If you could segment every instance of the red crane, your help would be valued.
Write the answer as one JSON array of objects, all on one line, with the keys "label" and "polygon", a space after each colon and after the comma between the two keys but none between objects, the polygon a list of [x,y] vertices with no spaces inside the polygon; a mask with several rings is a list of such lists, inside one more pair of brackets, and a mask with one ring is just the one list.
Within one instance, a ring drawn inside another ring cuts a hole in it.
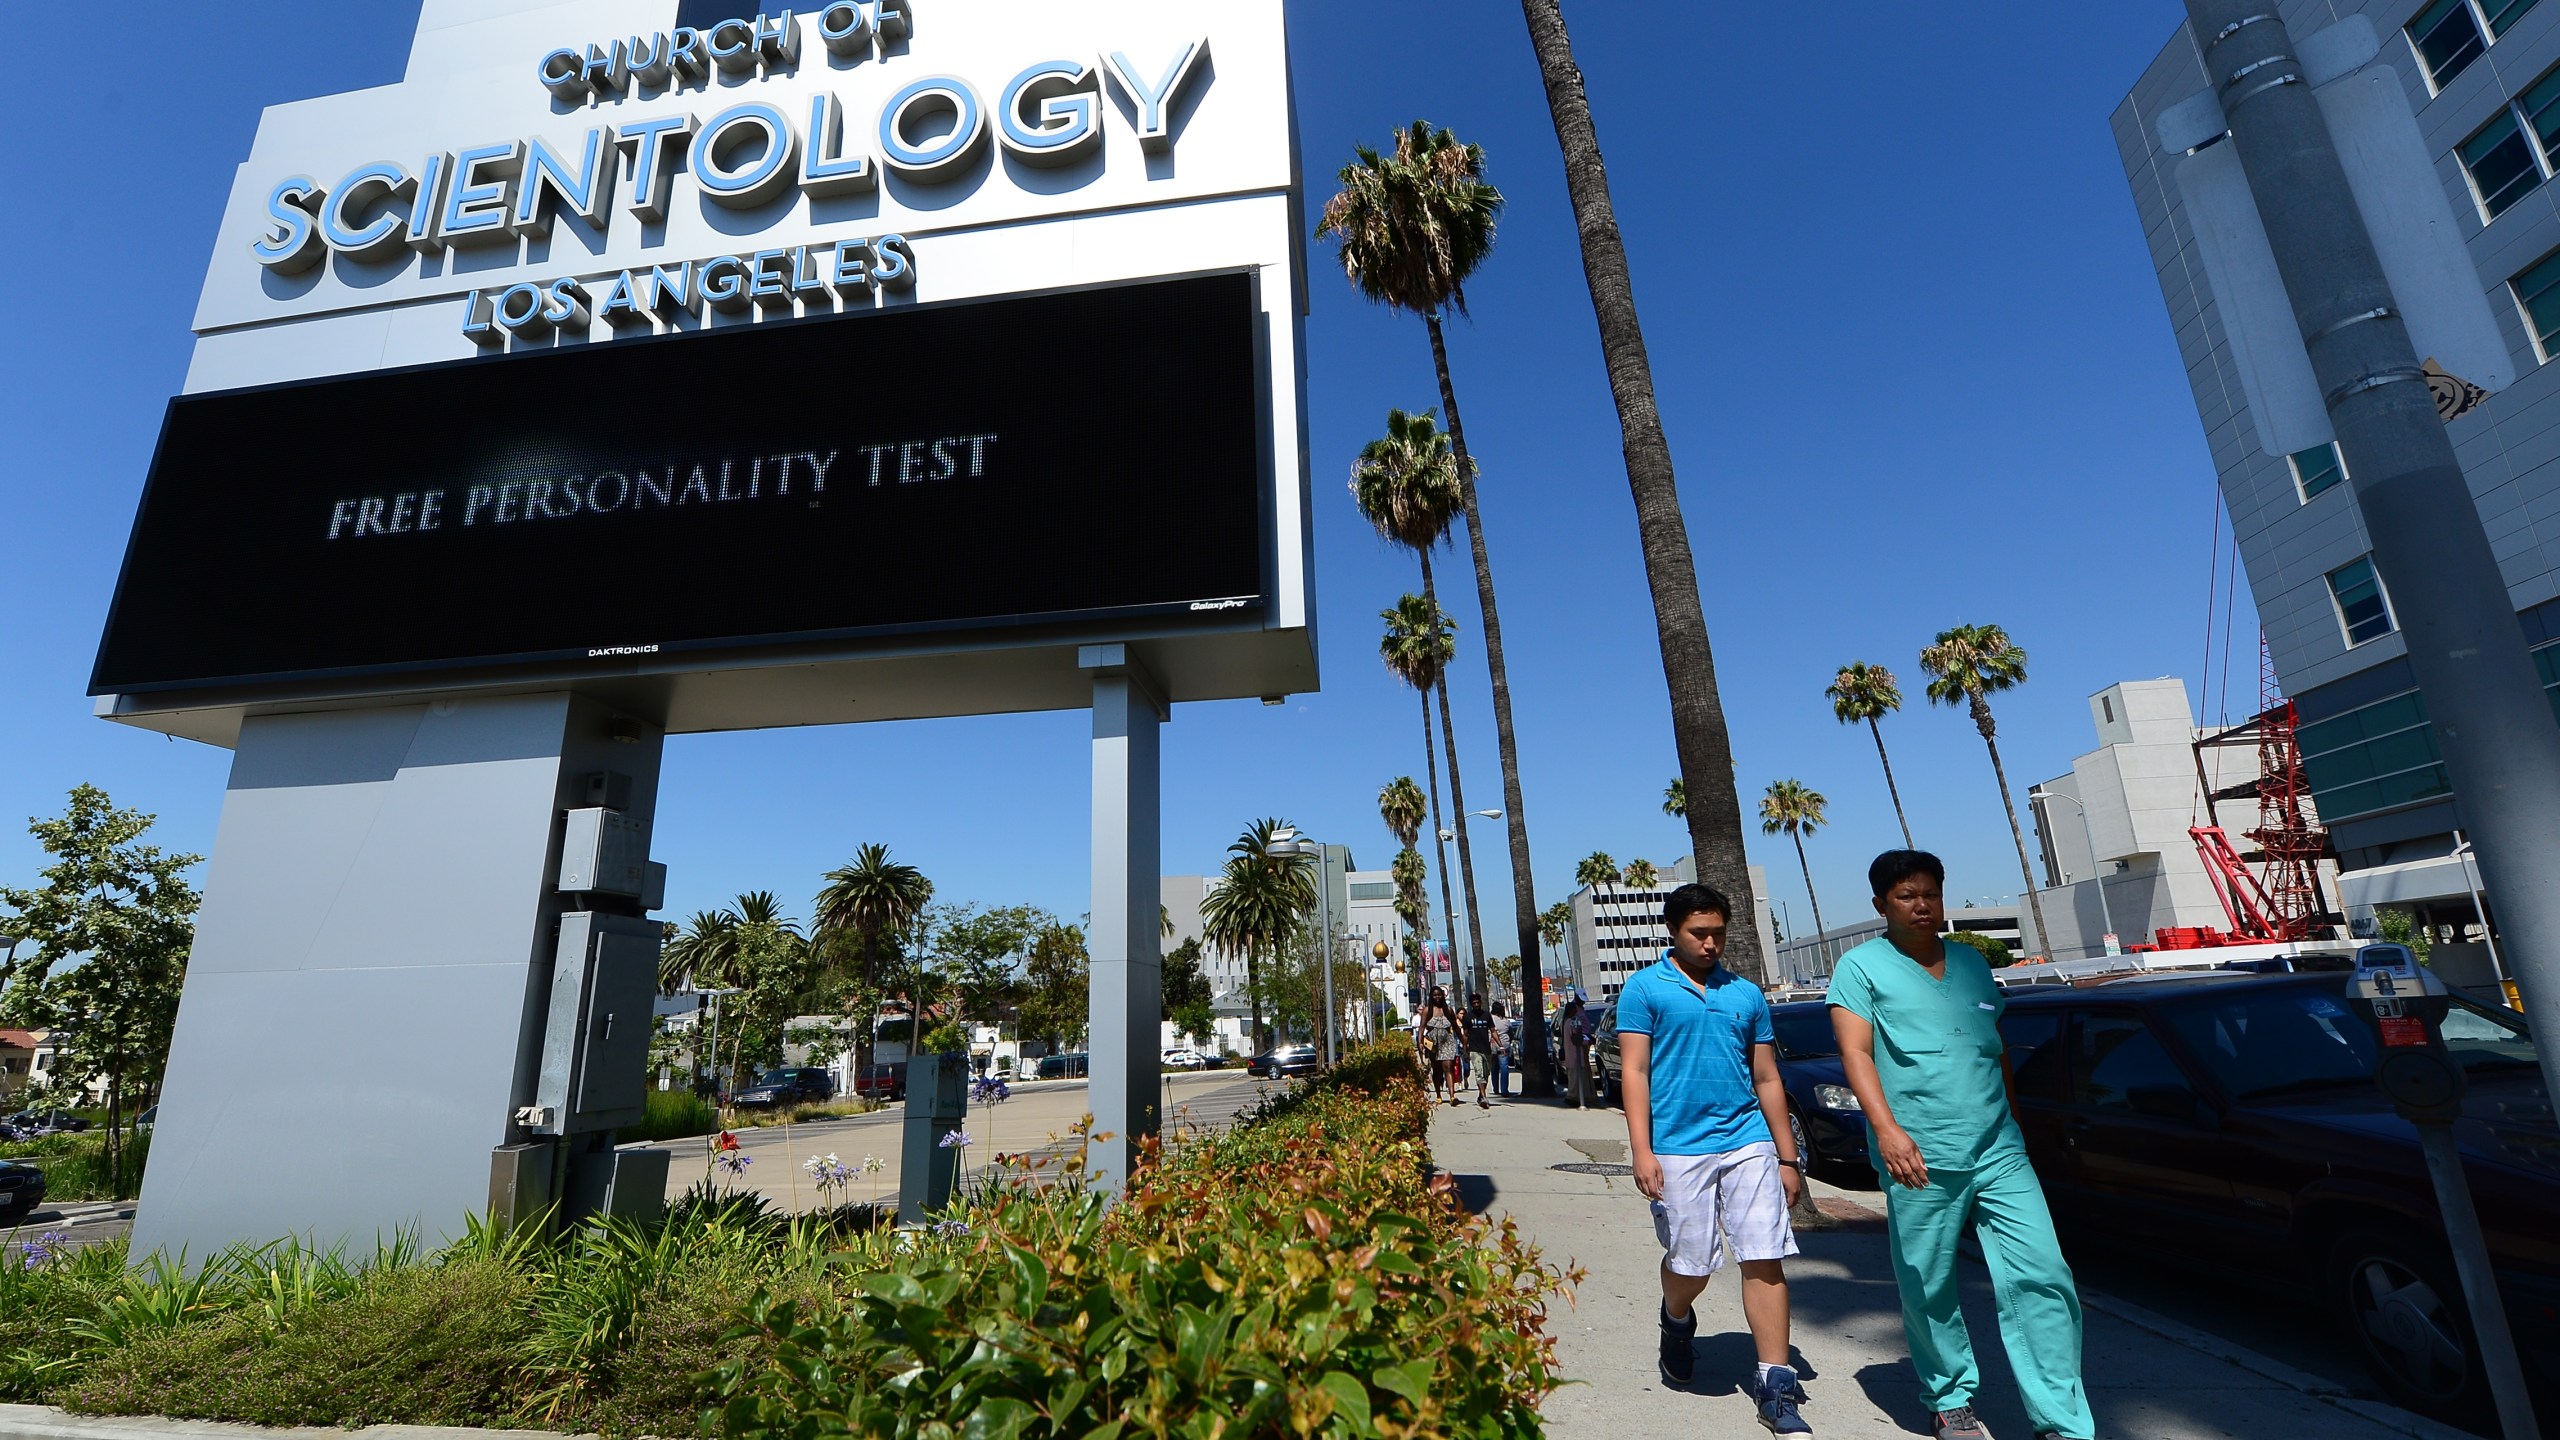
[{"label": "red crane", "polygon": [[[2253,874],[2219,822],[2194,825],[2189,829],[2231,925],[2228,942],[2296,941],[2309,939],[2334,922],[2319,890],[2317,866],[2329,849],[2329,834],[2310,817],[2308,786],[2297,741],[2298,713],[2293,701],[2282,696],[2268,650],[2261,637],[2262,711],[2244,724],[2201,736],[2194,744],[2200,790],[2209,805],[2205,820],[2213,822],[2212,802],[2255,798],[2259,807],[2259,823],[2243,836],[2259,846],[2260,872]],[[2206,750],[2254,746],[2259,756],[2259,773],[2253,780],[2216,790],[2204,759]]]}]

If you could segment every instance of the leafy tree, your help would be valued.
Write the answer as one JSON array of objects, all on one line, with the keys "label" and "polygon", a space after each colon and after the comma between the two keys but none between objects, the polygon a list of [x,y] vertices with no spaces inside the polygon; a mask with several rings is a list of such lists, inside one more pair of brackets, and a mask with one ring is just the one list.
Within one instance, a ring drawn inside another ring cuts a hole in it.
[{"label": "leafy tree", "polygon": [[[1442,331],[1445,316],[1466,313],[1464,284],[1490,254],[1504,197],[1485,177],[1483,150],[1417,119],[1399,133],[1391,156],[1361,147],[1338,175],[1341,188],[1324,209],[1318,233],[1336,238],[1342,270],[1366,298],[1422,318],[1430,342],[1474,568],[1501,768],[1518,954],[1535,950],[1536,913],[1526,815],[1501,619],[1476,482],[1477,470],[1468,449]],[[1542,1089],[1547,1077],[1543,1004],[1531,1003],[1526,1035],[1530,1086]],[[1471,946],[1480,968],[1485,950],[1471,927]],[[1532,977],[1530,1000],[1537,1001],[1538,981]]]},{"label": "leafy tree", "polygon": [[1575,879],[1578,886],[1593,887],[1596,899],[1602,897],[1609,886],[1619,881],[1620,872],[1614,859],[1605,852],[1595,852],[1577,864]]},{"label": "leafy tree", "polygon": [[1022,989],[1021,968],[1033,937],[1056,920],[1045,909],[1024,905],[984,908],[964,905],[932,908],[920,930],[930,936],[931,966],[935,979],[955,1005],[958,1018],[992,1023],[1004,1007],[1017,1004]]},{"label": "leafy tree", "polygon": [[1023,994],[1018,1011],[1023,1032],[1046,1043],[1054,1051],[1063,1050],[1068,1043],[1084,1035],[1089,1023],[1089,958],[1085,936],[1081,928],[1052,921],[1032,937],[1026,959]]},{"label": "leafy tree", "polygon": [[1551,948],[1561,947],[1568,929],[1573,925],[1573,914],[1570,900],[1559,900],[1540,913],[1540,938],[1543,944]]},{"label": "leafy tree", "polygon": [[1639,858],[1628,863],[1623,872],[1623,881],[1630,889],[1649,890],[1656,888],[1659,882],[1659,874],[1652,862]]},{"label": "leafy tree", "polygon": [[2027,653],[2013,642],[2000,625],[1965,625],[1942,631],[1920,657],[1921,669],[1932,677],[1926,692],[1933,703],[1967,707],[1987,748],[2021,868],[2022,887],[2032,913],[2038,945],[2049,945],[2038,891],[1996,742],[1996,724],[1986,696],[2010,690],[2026,681]]},{"label": "leafy tree", "polygon": [[1826,797],[1792,778],[1770,783],[1760,804],[1761,823],[1764,834],[1787,834],[1794,842],[1807,888],[1817,936],[1825,932],[1803,845],[1803,835],[1826,824]]},{"label": "leafy tree", "polygon": [[2415,912],[2405,907],[2388,906],[2376,908],[2375,915],[2377,937],[2384,942],[2402,945],[2410,949],[2420,964],[2431,966],[2432,936],[2428,927],[2418,924]]},{"label": "leafy tree", "polygon": [[1442,677],[1455,651],[1455,625],[1430,598],[1408,594],[1380,615],[1387,627],[1380,641],[1380,655],[1387,668],[1416,691],[1421,700],[1430,791],[1430,817],[1442,890],[1444,919],[1453,944],[1457,934],[1445,838],[1449,832],[1441,818],[1436,762],[1433,758],[1430,696],[1436,687],[1446,696]]},{"label": "leafy tree", "polygon": [[1663,813],[1674,818],[1685,819],[1687,812],[1687,801],[1685,780],[1675,776],[1666,787],[1662,807]]},{"label": "leafy tree", "polygon": [[737,941],[734,916],[726,911],[697,911],[681,928],[669,923],[660,956],[659,987],[662,994],[674,995],[687,990],[715,990],[729,987],[736,977]]},{"label": "leafy tree", "polygon": [[1398,852],[1391,864],[1390,874],[1396,888],[1395,911],[1415,937],[1426,938],[1431,934],[1426,893],[1427,866],[1417,851],[1408,846]]},{"label": "leafy tree", "polygon": [[1401,847],[1410,849],[1417,843],[1422,823],[1428,813],[1422,789],[1408,776],[1399,776],[1380,791],[1379,800],[1380,818]]},{"label": "leafy tree", "polygon": [[1521,957],[1516,955],[1490,956],[1487,961],[1487,969],[1493,983],[1495,995],[1503,994],[1518,988],[1522,972]]},{"label": "leafy tree", "polygon": [[837,975],[846,1009],[854,1022],[857,1073],[867,1075],[872,1067],[879,1010],[891,987],[906,970],[906,943],[932,896],[932,883],[914,866],[892,860],[885,844],[864,844],[849,863],[828,872],[816,903],[815,937],[826,964]]},{"label": "leafy tree", "polygon": [[1881,735],[1879,722],[1882,716],[1899,710],[1903,701],[1896,677],[1888,670],[1859,660],[1841,668],[1824,694],[1830,699],[1837,719],[1844,724],[1867,723],[1875,743],[1906,848],[1915,848]]},{"label": "leafy tree", "polygon": [[2013,952],[2005,941],[1975,932],[1957,931],[1943,937],[1949,942],[1967,945],[1980,953],[1992,968],[2003,968],[2013,963]]},{"label": "leafy tree", "polygon": [[1188,937],[1163,958],[1160,982],[1161,1005],[1164,1019],[1174,1023],[1178,1033],[1198,1043],[1206,1043],[1215,1035],[1214,990],[1203,968],[1204,948],[1199,937]]},{"label": "leafy tree", "polygon": [[1265,1043],[1264,1000],[1274,993],[1261,963],[1266,957],[1276,962],[1318,901],[1313,864],[1303,856],[1273,853],[1274,837],[1286,822],[1267,818],[1250,825],[1231,846],[1217,884],[1203,903],[1204,939],[1223,954],[1245,958],[1255,1044]]},{"label": "leafy tree", "polygon": [[[1698,873],[1748,915],[1755,909],[1730,740],[1671,454],[1658,409],[1650,363],[1632,291],[1632,279],[1581,71],[1557,0],[1523,0],[1524,13],[1558,138],[1604,362],[1613,393],[1672,711],[1672,725],[1681,776],[1699,781],[1694,807],[1681,797]],[[1768,976],[1752,925],[1735,925],[1724,959],[1738,974],[1757,981]],[[1525,855],[1514,864],[1526,874]]]},{"label": "leafy tree", "polygon": [[6,970],[0,972],[0,1019],[57,1032],[59,1073],[78,1080],[94,1076],[104,1081],[107,1113],[105,1157],[112,1186],[119,1196],[129,1190],[123,1117],[155,1095],[163,1075],[192,944],[199,894],[184,876],[202,857],[166,853],[141,839],[157,817],[114,805],[105,791],[85,783],[73,789],[61,817],[30,819],[29,829],[50,859],[39,888],[0,887],[0,938],[8,942]]},{"label": "leafy tree", "polygon": [[825,1004],[827,986],[818,953],[769,891],[741,894],[727,913],[735,947],[731,978],[740,993],[723,998],[721,1035],[729,1051],[727,1061],[732,1082],[760,1067],[781,1063],[791,1020]]}]

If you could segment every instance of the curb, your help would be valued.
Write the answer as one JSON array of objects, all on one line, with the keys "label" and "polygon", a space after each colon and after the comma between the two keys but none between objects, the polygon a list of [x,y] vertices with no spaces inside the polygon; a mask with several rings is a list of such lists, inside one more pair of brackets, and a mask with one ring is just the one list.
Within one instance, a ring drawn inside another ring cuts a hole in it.
[{"label": "curb", "polygon": [[[351,1430],[331,1427],[268,1427],[236,1423],[144,1417],[84,1416],[45,1406],[0,1404],[0,1440],[359,1440],[514,1440],[564,1440],[556,1432],[459,1428],[401,1425],[380,1425]],[[576,1440],[596,1440],[589,1435]]]}]

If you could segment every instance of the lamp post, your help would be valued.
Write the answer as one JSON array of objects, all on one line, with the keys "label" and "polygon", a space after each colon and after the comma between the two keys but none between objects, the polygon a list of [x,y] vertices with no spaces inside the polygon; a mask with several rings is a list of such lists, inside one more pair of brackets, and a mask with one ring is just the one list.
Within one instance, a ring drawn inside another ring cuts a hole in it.
[{"label": "lamp post", "polygon": [[705,990],[691,990],[690,993],[709,998],[711,1019],[709,1049],[714,1090],[715,1107],[725,1108],[723,1090],[718,1068],[717,1042],[719,1034],[720,1006],[719,1002],[722,997],[743,992],[738,988],[717,988]]},{"label": "lamp post", "polygon": [[1311,856],[1317,860],[1320,921],[1320,964],[1324,1007],[1323,1046],[1326,1063],[1330,1065],[1338,1060],[1338,1016],[1334,994],[1332,921],[1330,911],[1329,856],[1325,845],[1299,833],[1291,826],[1275,832],[1271,853],[1304,858]]},{"label": "lamp post", "polygon": [[2506,996],[2509,982],[2485,908],[2473,862],[2474,847],[2461,830],[2454,831],[2455,843],[2453,854],[2461,861],[2467,889],[2481,927],[2496,980],[2502,997]]},{"label": "lamp post", "polygon": [[[2036,789],[2030,792],[2031,805],[2037,800],[2064,800],[2074,804],[2083,822],[2084,840],[2089,852],[2105,925],[2110,938],[2118,934],[2105,888],[2105,874],[2095,848],[2094,837],[2085,803],[2076,796],[2064,792]],[[2102,944],[2101,950],[2109,954],[2117,953],[2111,945]],[[2049,937],[2040,935],[2038,940],[2049,945]]]}]

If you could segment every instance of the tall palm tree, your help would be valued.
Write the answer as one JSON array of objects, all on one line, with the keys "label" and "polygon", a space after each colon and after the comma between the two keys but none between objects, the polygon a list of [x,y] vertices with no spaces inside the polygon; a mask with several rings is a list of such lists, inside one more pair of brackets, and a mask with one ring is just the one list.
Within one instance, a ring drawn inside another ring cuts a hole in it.
[{"label": "tall palm tree", "polygon": [[1551,950],[1559,948],[1563,945],[1566,933],[1573,922],[1570,900],[1555,902],[1540,913],[1539,926],[1541,942]]},{"label": "tall palm tree", "polygon": [[814,934],[823,948],[831,940],[850,949],[857,1075],[869,1076],[873,1062],[877,1011],[887,982],[894,978],[886,972],[931,899],[933,885],[915,866],[891,860],[887,845],[873,843],[860,846],[851,862],[827,872],[815,905]]},{"label": "tall palm tree", "polygon": [[[1482,149],[1417,120],[1399,133],[1392,157],[1361,147],[1338,175],[1342,188],[1326,205],[1317,234],[1335,237],[1344,273],[1368,299],[1419,316],[1425,324],[1452,446],[1481,613],[1500,762],[1514,896],[1514,929],[1521,954],[1535,949],[1536,916],[1530,850],[1501,620],[1476,486],[1477,469],[1469,454],[1448,360],[1442,319],[1467,311],[1463,285],[1490,253],[1504,197],[1485,179]],[[1532,1089],[1543,1090],[1548,1077],[1543,987],[1534,979],[1524,992],[1526,1077]]]},{"label": "tall palm tree", "polygon": [[1381,819],[1402,848],[1411,849],[1418,839],[1421,825],[1428,814],[1426,800],[1420,787],[1408,776],[1400,776],[1381,789],[1378,800]]},{"label": "tall palm tree", "polygon": [[1826,797],[1791,778],[1770,783],[1760,803],[1761,828],[1765,834],[1787,834],[1794,842],[1811,904],[1817,937],[1825,931],[1803,844],[1804,835],[1826,824]]},{"label": "tall palm tree", "polygon": [[[1379,613],[1387,626],[1380,643],[1380,656],[1389,669],[1417,691],[1422,703],[1430,794],[1430,815],[1443,897],[1444,916],[1453,945],[1456,937],[1455,914],[1439,800],[1436,763],[1432,759],[1430,693],[1439,686],[1455,648],[1455,624],[1428,598],[1407,594],[1395,606]],[[1473,953],[1481,958],[1480,945]]]},{"label": "tall palm tree", "polygon": [[1921,669],[1932,677],[1926,691],[1931,702],[1967,708],[1988,750],[2021,868],[2022,888],[2031,909],[2039,950],[2049,950],[2050,943],[2023,836],[1996,743],[1996,724],[1986,696],[2007,691],[2025,682],[2027,657],[1999,625],[1965,625],[1942,631],[1920,657]]},{"label": "tall palm tree", "polygon": [[[1385,539],[1411,550],[1419,561],[1425,601],[1439,610],[1431,556],[1464,506],[1452,440],[1438,430],[1433,415],[1390,410],[1387,435],[1367,443],[1353,467],[1351,490],[1358,508]],[[1433,684],[1439,703],[1442,748],[1448,769],[1452,810],[1461,822],[1455,829],[1461,887],[1470,899],[1467,913],[1469,949],[1479,964],[1486,954],[1461,775],[1444,664],[1437,670]]]},{"label": "tall palm tree", "polygon": [[1668,816],[1685,819],[1687,812],[1687,801],[1685,780],[1675,776],[1666,787],[1662,804],[1662,812]]},{"label": "tall palm tree", "polygon": [[[1696,804],[1684,806],[1699,876],[1728,895],[1745,915],[1755,912],[1731,747],[1670,451],[1657,406],[1650,365],[1632,292],[1632,281],[1584,86],[1558,0],[1521,0],[1560,145],[1605,364],[1616,406],[1671,706],[1675,746],[1682,776],[1699,781]],[[1736,972],[1757,981],[1767,975],[1753,926],[1735,926],[1724,958]]]},{"label": "tall palm tree", "polygon": [[735,917],[728,910],[696,912],[661,948],[658,982],[661,993],[672,995],[686,989],[703,990],[727,988],[734,983],[733,969],[739,949]]},{"label": "tall palm tree", "polygon": [[1879,721],[1882,716],[1899,710],[1903,701],[1896,677],[1888,670],[1859,660],[1841,668],[1825,693],[1830,700],[1837,719],[1844,724],[1867,722],[1879,754],[1889,792],[1907,849],[1915,847],[1881,735]]},{"label": "tall palm tree", "polygon": [[1223,865],[1217,887],[1203,900],[1203,940],[1228,956],[1242,955],[1247,965],[1249,1002],[1256,1045],[1265,1044],[1260,962],[1266,955],[1275,960],[1319,901],[1312,864],[1294,853],[1274,854],[1275,834],[1287,825],[1278,819],[1262,819],[1247,827],[1228,848],[1230,857]]},{"label": "tall palm tree", "polygon": [[1628,863],[1621,875],[1627,888],[1642,890],[1652,890],[1659,884],[1659,873],[1650,860],[1638,859]]},{"label": "tall palm tree", "polygon": [[1605,898],[1606,888],[1618,881],[1620,872],[1615,860],[1605,852],[1594,852],[1577,865],[1575,875],[1576,885],[1593,887],[1595,891],[1595,900]]}]

